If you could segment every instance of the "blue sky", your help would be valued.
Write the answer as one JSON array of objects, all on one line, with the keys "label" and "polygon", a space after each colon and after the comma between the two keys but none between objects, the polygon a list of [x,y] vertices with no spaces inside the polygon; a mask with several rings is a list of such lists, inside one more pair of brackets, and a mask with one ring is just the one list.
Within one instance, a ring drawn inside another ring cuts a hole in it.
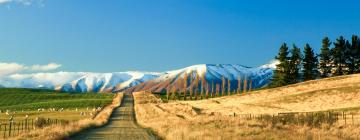
[{"label": "blue sky", "polygon": [[338,35],[343,35],[348,38],[353,34],[360,34],[360,12],[359,8],[360,2],[356,0],[330,1],[326,0],[303,0],[299,1],[279,0],[184,0],[68,0],[49,0],[45,1],[33,0],[0,0],[0,62],[14,62],[26,65],[44,64],[53,63],[62,64],[59,70],[74,71],[83,71],[106,72],[135,70],[146,71],[162,71],[175,69],[195,64],[210,63],[240,64],[250,66],[257,66],[267,63],[273,59],[283,41],[289,44],[295,43],[301,48],[307,41],[314,49],[319,49],[323,36],[329,36],[333,41]]}]

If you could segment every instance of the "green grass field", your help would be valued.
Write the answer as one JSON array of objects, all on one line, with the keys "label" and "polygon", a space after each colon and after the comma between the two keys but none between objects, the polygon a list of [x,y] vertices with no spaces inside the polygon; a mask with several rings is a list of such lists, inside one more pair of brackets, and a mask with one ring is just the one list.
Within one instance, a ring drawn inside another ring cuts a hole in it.
[{"label": "green grass field", "polygon": [[[102,107],[111,103],[115,94],[99,93],[66,93],[49,90],[37,89],[29,89],[7,88],[0,88],[0,122],[3,122],[9,119],[10,116],[12,116],[16,119],[24,119],[26,115],[29,115],[29,118],[33,118],[40,117],[57,119],[72,120],[76,120],[87,117],[91,117],[89,113],[96,113],[92,110],[98,107]],[[86,115],[80,115],[80,112],[85,112]],[[61,112],[57,110],[62,108],[65,109]],[[38,111],[39,108],[44,109],[44,111]],[[52,110],[48,110],[52,108],[56,109],[56,111]],[[8,111],[9,115],[4,112]]]}]

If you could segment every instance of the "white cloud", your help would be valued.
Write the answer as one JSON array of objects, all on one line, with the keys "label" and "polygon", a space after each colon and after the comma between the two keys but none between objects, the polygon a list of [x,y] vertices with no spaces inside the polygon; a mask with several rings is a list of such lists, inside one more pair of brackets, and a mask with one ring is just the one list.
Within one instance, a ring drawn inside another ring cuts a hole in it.
[{"label": "white cloud", "polygon": [[25,69],[27,68],[23,65],[15,63],[0,63],[0,76],[2,76],[16,73]]},{"label": "white cloud", "polygon": [[0,0],[0,4],[5,3],[11,2],[13,0]]},{"label": "white cloud", "polygon": [[19,4],[27,6],[34,5],[34,4],[39,6],[42,7],[44,6],[44,0],[0,0],[0,4],[10,4],[12,3]]},{"label": "white cloud", "polygon": [[62,66],[60,64],[52,63],[50,63],[46,65],[38,65],[26,66],[22,64],[14,63],[8,63],[0,62],[0,77],[3,76],[5,76],[21,72],[26,71],[49,71],[57,69]]},{"label": "white cloud", "polygon": [[50,63],[46,65],[34,65],[30,67],[30,70],[37,71],[48,71],[57,69],[62,66],[59,64],[54,63]]}]

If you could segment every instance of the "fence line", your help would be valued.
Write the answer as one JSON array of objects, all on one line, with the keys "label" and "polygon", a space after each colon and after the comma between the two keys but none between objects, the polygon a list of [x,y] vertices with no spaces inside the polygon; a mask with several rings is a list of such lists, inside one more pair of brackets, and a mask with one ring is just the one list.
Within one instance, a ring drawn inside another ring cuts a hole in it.
[{"label": "fence line", "polygon": [[27,119],[17,122],[13,120],[10,121],[6,123],[0,123],[0,139],[1,137],[4,139],[16,136],[20,134],[28,132],[31,130],[35,130],[36,128],[40,128],[51,125],[64,125],[70,122],[66,120],[50,119],[38,118],[36,119]]},{"label": "fence line", "polygon": [[325,123],[333,125],[333,124],[348,125],[360,125],[360,114],[358,113],[341,111],[321,111],[319,112],[291,112],[287,113],[269,114],[239,114],[233,113],[235,114],[229,115],[231,116],[242,119],[249,120],[255,120],[262,121],[268,124],[271,123],[277,123],[290,124],[303,125],[307,124],[308,125],[314,125],[314,123],[321,124]]}]

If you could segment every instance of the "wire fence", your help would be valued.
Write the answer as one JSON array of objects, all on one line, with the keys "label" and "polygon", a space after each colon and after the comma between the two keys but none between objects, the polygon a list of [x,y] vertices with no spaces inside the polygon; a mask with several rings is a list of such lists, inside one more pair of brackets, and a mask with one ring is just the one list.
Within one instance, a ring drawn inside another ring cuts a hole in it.
[{"label": "wire fence", "polygon": [[65,125],[69,123],[69,121],[67,120],[49,119],[41,118],[37,118],[35,119],[26,119],[19,121],[11,120],[5,123],[0,123],[0,138],[6,139],[12,137],[20,135],[20,134],[28,132],[32,130],[37,130],[35,129],[40,128],[51,125]]},{"label": "wire fence", "polygon": [[343,112],[337,111],[338,112],[332,111],[324,111],[320,112],[292,112],[288,113],[268,114],[238,114],[234,113],[233,116],[241,119],[250,120],[255,120],[274,125],[278,123],[283,124],[306,125],[315,127],[319,127],[321,124],[338,125],[349,125],[360,126],[360,114],[356,112],[349,112],[341,111]]}]

